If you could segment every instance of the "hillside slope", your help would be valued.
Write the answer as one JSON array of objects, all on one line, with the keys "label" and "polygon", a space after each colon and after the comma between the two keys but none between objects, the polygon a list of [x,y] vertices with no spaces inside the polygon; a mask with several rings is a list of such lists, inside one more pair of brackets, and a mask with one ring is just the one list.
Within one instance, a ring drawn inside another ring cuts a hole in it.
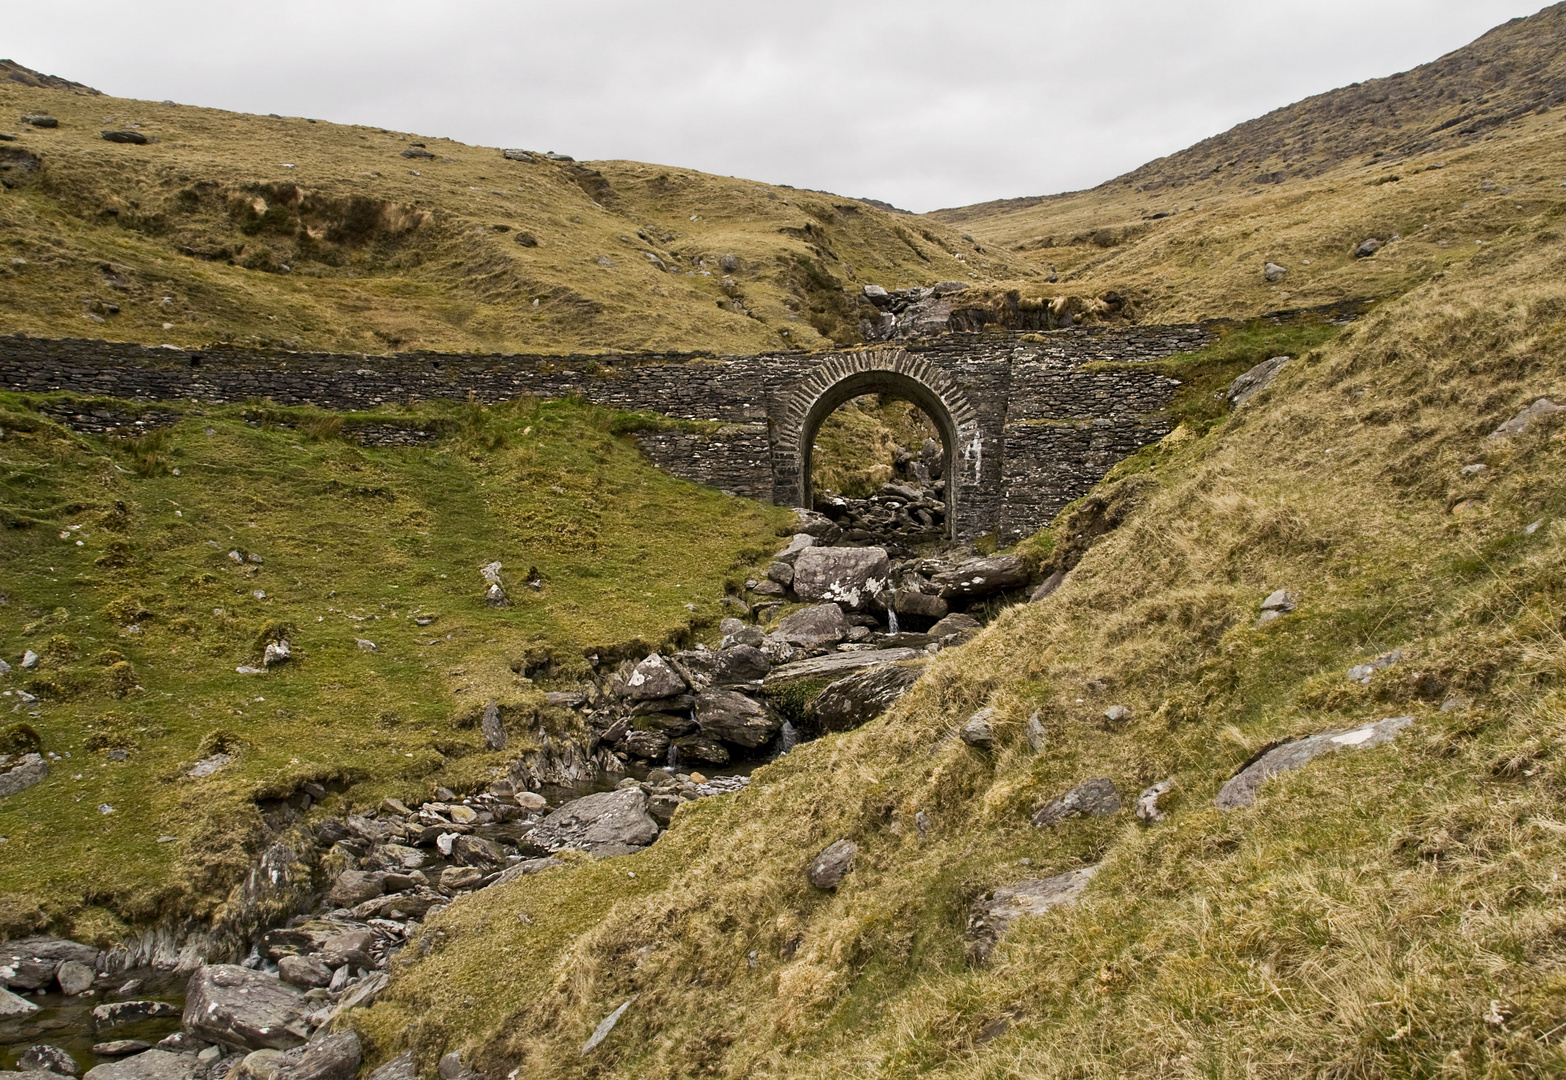
[{"label": "hillside slope", "polygon": [[[810,743],[761,771],[737,797],[683,806],[660,843],[633,857],[567,866],[461,899],[429,922],[385,999],[359,1023],[377,1062],[411,1048],[423,1069],[454,1049],[485,1076],[1090,1077],[1107,1076],[1548,1076],[1566,1069],[1563,922],[1566,683],[1566,446],[1558,416],[1505,439],[1487,435],[1538,397],[1566,395],[1566,239],[1550,228],[1512,235],[1291,363],[1264,394],[1212,424],[1189,424],[1120,470],[1119,491],[1144,500],[1046,602],[1010,608],[971,645],[941,654],[905,698],[866,728]],[[1399,717],[1413,722],[1388,745],[1329,755],[1264,785],[1254,807],[1220,811],[1213,798],[1236,770],[1278,741]],[[1001,885],[1096,867],[1081,901],[1017,923],[986,964],[964,960],[971,906]],[[1029,815],[1090,777],[1110,779],[1121,793],[1118,813],[1035,828]],[[833,892],[806,882],[810,859],[840,837],[859,845],[851,872]],[[1161,823],[1132,815],[1136,792],[1168,778]],[[991,752],[954,737],[983,708],[997,736]],[[1267,624],[1257,620],[1264,596],[1280,588],[1294,594],[1297,609]],[[617,1028],[591,1055],[581,1049],[595,1025],[630,1000]],[[1043,556],[1076,528],[1064,523],[1028,545]],[[1382,668],[1346,671],[1397,651]]]},{"label": "hillside slope", "polygon": [[[1318,95],[1239,126],[1090,190],[935,211],[924,218],[963,230],[984,244],[1061,276],[1060,290],[1120,289],[1133,299],[1142,318],[1175,320],[1220,315],[1247,317],[1271,310],[1397,295],[1522,223],[1550,219],[1566,206],[1566,145],[1557,104],[1566,99],[1566,5],[1559,4],[1491,31],[1467,47],[1412,71]],[[1388,245],[1372,258],[1354,259],[1354,247],[1371,236]],[[1267,260],[1288,270],[1280,281],[1263,277]],[[1042,286],[1021,282],[1023,295]]]},{"label": "hillside slope", "polygon": [[[218,342],[343,351],[414,349],[545,352],[646,348],[742,352],[858,341],[860,284],[917,285],[971,274],[954,253],[969,247],[946,228],[851,199],[635,162],[580,163],[536,152],[509,159],[499,150],[372,128],[86,95],[38,76],[39,85],[0,79],[0,116],[48,114],[59,127],[22,124],[0,150],[0,332],[196,345]],[[148,141],[142,145],[105,141],[105,130]]]}]

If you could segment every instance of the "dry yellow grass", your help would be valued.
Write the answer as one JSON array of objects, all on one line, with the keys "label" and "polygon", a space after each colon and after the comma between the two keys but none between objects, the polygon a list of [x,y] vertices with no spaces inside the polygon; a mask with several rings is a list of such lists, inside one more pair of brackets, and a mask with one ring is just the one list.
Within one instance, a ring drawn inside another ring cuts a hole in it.
[{"label": "dry yellow grass", "polygon": [[[1549,229],[1516,234],[1379,311],[1286,369],[1272,389],[1204,436],[1171,438],[1156,456],[1152,499],[1083,561],[1069,585],[1047,603],[1010,609],[973,644],[942,656],[905,700],[866,729],[813,742],[761,773],[743,795],[686,806],[660,844],[634,858],[568,868],[460,901],[429,925],[430,955],[409,962],[363,1026],[377,1059],[411,1045],[424,1063],[457,1047],[492,1076],[885,1076],[890,1077],[1547,1076],[1566,1068],[1566,963],[1560,909],[1566,871],[1562,605],[1566,600],[1566,444],[1559,424],[1541,423],[1506,445],[1483,437],[1535,397],[1566,394],[1566,243]],[[1096,862],[1104,866],[1081,905],[1022,923],[985,970],[964,966],[961,939],[967,903],[988,887]],[[1392,746],[1324,759],[1268,785],[1256,807],[1224,814],[1210,805],[1217,788],[1256,749],[1274,740],[1400,714],[1417,722]],[[1172,775],[1171,820],[1150,829],[1123,815],[1042,832],[1026,824],[1029,810],[1089,776],[1110,776],[1125,794]],[[842,835],[860,844],[859,862],[835,895],[812,890],[802,871],[815,852]],[[946,736],[986,704],[999,713],[1000,745],[989,758]],[[1261,598],[1279,586],[1298,591],[1300,611],[1263,629],[1252,626]],[[634,994],[637,1000],[607,1043],[585,1060],[578,1049],[599,1020]],[[1398,646],[1405,658],[1366,687],[1344,679],[1347,667]],[[1021,737],[1022,720],[1039,710],[1049,746],[1035,755]],[[1108,704],[1129,705],[1135,718],[1120,730],[1097,719]]]}]

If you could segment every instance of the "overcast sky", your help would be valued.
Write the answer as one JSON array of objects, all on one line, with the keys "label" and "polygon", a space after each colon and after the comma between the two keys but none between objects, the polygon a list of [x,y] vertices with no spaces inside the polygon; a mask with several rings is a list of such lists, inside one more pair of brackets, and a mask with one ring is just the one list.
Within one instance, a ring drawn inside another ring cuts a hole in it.
[{"label": "overcast sky", "polygon": [[1084,188],[1309,94],[1416,66],[1465,44],[1502,21],[1539,10],[1540,0],[909,0],[890,2],[643,0],[373,0],[280,0],[242,4],[217,0],[41,0],[0,28],[0,56],[122,96],[367,124],[491,145],[566,152],[582,159],[628,158],[881,199],[915,210]]}]

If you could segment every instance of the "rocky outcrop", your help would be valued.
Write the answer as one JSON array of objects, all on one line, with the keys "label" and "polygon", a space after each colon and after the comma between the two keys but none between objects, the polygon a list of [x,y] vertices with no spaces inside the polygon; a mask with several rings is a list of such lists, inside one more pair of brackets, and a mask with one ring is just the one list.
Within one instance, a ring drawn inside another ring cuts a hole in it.
[{"label": "rocky outcrop", "polygon": [[589,795],[566,804],[545,818],[530,837],[534,843],[550,850],[577,848],[597,854],[622,854],[648,845],[658,837],[658,823],[647,813],[648,797],[639,787]]},{"label": "rocky outcrop", "polygon": [[0,794],[0,798],[16,794],[41,782],[49,776],[49,764],[39,753],[24,754],[18,761],[8,767],[0,763]]},{"label": "rocky outcrop", "polygon": [[852,840],[840,839],[827,847],[811,862],[806,871],[807,877],[811,884],[817,888],[825,890],[834,890],[851,869],[858,852],[857,846]]},{"label": "rocky outcrop", "polygon": [[1226,810],[1249,806],[1254,802],[1263,783],[1270,777],[1299,768],[1324,754],[1376,747],[1393,740],[1399,732],[1414,722],[1412,717],[1405,716],[1381,720],[1352,730],[1332,729],[1315,735],[1266,748],[1246,763],[1220,790],[1213,804]]},{"label": "rocky outcrop", "polygon": [[829,685],[811,706],[811,718],[816,727],[823,731],[844,731],[860,726],[884,712],[910,688],[923,672],[923,665],[886,664],[847,676]]},{"label": "rocky outcrop", "polygon": [[794,565],[793,590],[804,601],[828,601],[854,611],[868,609],[887,588],[890,577],[889,559],[886,550],[878,547],[856,548],[824,547],[816,546],[801,551]]},{"label": "rocky outcrop", "polygon": [[994,949],[1018,918],[1045,913],[1052,908],[1072,903],[1079,899],[1096,873],[1097,867],[1088,867],[1049,878],[1024,880],[998,889],[976,902],[970,910],[966,933],[966,957],[971,964],[983,964],[989,959]]},{"label": "rocky outcrop", "polygon": [[311,1031],[305,1019],[311,1009],[303,994],[273,977],[233,965],[211,965],[200,968],[189,981],[183,1020],[184,1028],[210,1042],[247,1050],[286,1049],[303,1044],[309,1037]]},{"label": "rocky outcrop", "polygon": [[705,692],[697,697],[694,716],[702,732],[710,738],[739,746],[754,749],[770,741],[780,730],[783,722],[764,705],[752,698],[734,691],[714,690]]}]

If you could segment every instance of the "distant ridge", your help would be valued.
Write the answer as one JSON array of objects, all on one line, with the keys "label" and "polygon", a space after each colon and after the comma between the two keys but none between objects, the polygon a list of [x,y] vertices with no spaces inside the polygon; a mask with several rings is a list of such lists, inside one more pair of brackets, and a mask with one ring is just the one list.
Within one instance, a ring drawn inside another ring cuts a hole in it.
[{"label": "distant ridge", "polygon": [[25,86],[70,91],[79,94],[101,96],[101,92],[86,85],[59,77],[41,73],[21,65],[10,59],[0,59],[0,80],[18,83]]}]

